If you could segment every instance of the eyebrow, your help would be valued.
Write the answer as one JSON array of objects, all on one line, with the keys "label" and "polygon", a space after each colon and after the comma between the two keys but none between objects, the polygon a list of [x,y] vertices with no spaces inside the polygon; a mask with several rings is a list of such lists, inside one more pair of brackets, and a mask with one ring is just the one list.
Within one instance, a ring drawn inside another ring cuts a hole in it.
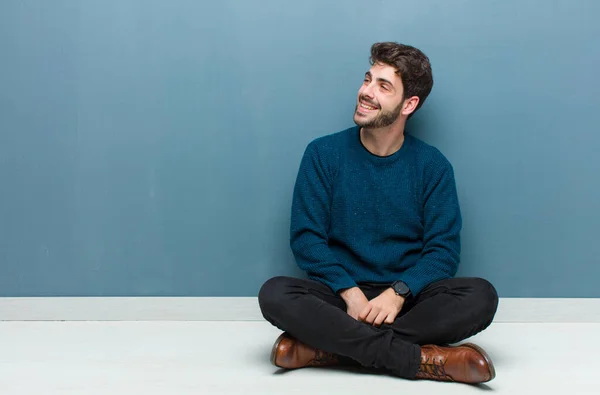
[{"label": "eyebrow", "polygon": [[[390,81],[386,79],[382,78],[377,78],[376,80],[380,82],[384,82],[389,84],[393,87],[394,87],[393,83]],[[365,73],[365,77],[367,76],[371,78],[372,78],[372,75],[370,71],[369,71]]]}]

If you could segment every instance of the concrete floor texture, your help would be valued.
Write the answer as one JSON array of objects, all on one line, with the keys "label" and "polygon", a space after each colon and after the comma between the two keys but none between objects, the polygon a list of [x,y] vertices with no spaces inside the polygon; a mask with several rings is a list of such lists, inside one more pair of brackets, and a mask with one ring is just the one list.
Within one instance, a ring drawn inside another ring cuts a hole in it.
[{"label": "concrete floor texture", "polygon": [[361,369],[343,368],[309,368],[285,371],[269,364],[269,354],[273,343],[280,331],[266,322],[248,321],[0,321],[0,395],[30,394],[146,394],[193,395],[264,394],[446,394],[600,394],[596,379],[600,358],[600,323],[494,323],[485,331],[469,339],[484,348],[490,355],[496,368],[497,377],[489,383],[477,385],[402,379]]}]

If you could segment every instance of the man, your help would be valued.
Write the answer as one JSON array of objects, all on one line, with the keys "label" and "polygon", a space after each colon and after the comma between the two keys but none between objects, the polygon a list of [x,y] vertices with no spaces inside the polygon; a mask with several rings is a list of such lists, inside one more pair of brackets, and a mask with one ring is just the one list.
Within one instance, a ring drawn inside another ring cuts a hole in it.
[{"label": "man", "polygon": [[259,291],[259,304],[265,319],[283,331],[273,347],[271,361],[277,366],[288,369],[350,363],[383,370],[399,377],[475,383],[487,382],[495,377],[493,364],[484,350],[472,343],[450,346],[487,328],[493,320],[499,299],[490,282],[477,278],[454,278],[459,263],[461,216],[452,166],[437,149],[405,133],[406,120],[422,106],[434,84],[429,59],[415,47],[394,43],[376,43],[371,47],[370,68],[358,93],[354,119],[357,126],[338,133],[319,138],[309,144],[302,159],[294,190],[291,223],[291,247],[299,267],[307,272],[309,280],[284,277],[271,278]]}]

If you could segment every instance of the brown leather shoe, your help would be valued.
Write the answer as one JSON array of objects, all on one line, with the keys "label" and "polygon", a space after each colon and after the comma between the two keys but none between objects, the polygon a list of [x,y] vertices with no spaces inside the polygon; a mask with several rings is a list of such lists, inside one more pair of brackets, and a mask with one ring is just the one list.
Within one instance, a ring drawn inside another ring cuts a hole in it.
[{"label": "brown leather shoe", "polygon": [[304,344],[297,340],[287,333],[284,333],[278,337],[273,347],[270,358],[273,365],[283,368],[292,369],[301,368],[311,366],[326,366],[338,364],[338,357],[333,354],[324,352]]},{"label": "brown leather shoe", "polygon": [[416,377],[420,379],[426,379],[442,381],[453,381],[473,384],[487,382],[491,380],[495,377],[495,370],[491,360],[485,351],[476,345],[471,343],[467,343],[454,347],[443,347],[432,345],[421,346],[421,364]]}]

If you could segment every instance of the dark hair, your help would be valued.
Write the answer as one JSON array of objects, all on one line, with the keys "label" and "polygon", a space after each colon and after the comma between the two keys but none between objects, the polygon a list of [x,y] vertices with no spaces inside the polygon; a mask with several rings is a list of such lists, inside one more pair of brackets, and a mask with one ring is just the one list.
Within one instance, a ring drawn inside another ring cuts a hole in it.
[{"label": "dark hair", "polygon": [[403,100],[415,96],[419,97],[419,102],[412,115],[422,106],[433,87],[433,80],[431,67],[429,59],[426,55],[417,48],[407,45],[391,42],[383,42],[372,44],[370,60],[371,65],[378,63],[389,65],[395,68],[403,83],[404,94]]}]

